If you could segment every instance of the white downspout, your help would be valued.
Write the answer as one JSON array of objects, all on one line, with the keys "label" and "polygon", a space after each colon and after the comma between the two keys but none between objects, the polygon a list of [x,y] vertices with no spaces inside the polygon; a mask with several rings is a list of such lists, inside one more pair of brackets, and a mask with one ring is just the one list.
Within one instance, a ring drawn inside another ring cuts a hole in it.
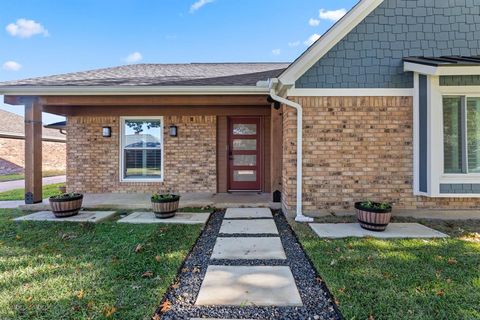
[{"label": "white downspout", "polygon": [[303,215],[302,210],[302,192],[303,172],[302,174],[303,152],[302,148],[303,140],[302,128],[303,126],[303,110],[301,105],[297,103],[281,97],[276,95],[275,91],[272,87],[270,90],[270,95],[272,99],[278,102],[291,107],[297,111],[297,167],[296,200],[296,216],[295,221],[300,222],[313,222],[313,218]]}]

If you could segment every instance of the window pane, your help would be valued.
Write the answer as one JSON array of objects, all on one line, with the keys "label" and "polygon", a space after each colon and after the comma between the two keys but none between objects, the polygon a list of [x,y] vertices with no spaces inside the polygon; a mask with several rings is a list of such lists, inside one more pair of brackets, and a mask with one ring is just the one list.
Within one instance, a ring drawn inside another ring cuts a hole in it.
[{"label": "window pane", "polygon": [[256,150],[257,140],[255,139],[234,139],[233,142],[233,149],[236,150]]},{"label": "window pane", "polygon": [[241,182],[256,181],[256,171],[254,170],[234,170],[234,181]]},{"label": "window pane", "polygon": [[160,120],[125,120],[125,148],[161,148],[161,124]]},{"label": "window pane", "polygon": [[233,134],[236,135],[255,135],[257,132],[257,128],[256,124],[234,124],[233,127]]},{"label": "window pane", "polygon": [[468,164],[468,173],[480,173],[480,98],[469,98],[467,101],[467,136]]},{"label": "window pane", "polygon": [[236,166],[255,166],[256,164],[256,155],[234,155],[233,158],[233,165]]},{"label": "window pane", "polygon": [[443,97],[444,141],[444,173],[462,173],[462,165],[461,120],[462,97]]},{"label": "window pane", "polygon": [[157,179],[161,177],[161,149],[148,149],[142,150],[132,149],[125,149],[124,152],[124,177],[127,178],[157,178]]}]

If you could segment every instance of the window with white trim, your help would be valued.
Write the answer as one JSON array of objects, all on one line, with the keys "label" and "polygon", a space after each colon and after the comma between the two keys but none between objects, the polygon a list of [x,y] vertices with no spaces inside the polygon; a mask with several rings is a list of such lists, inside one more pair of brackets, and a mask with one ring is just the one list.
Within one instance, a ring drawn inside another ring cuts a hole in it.
[{"label": "window with white trim", "polygon": [[444,165],[444,173],[449,174],[457,174],[480,173],[480,97],[455,96],[443,96],[443,135]]},{"label": "window with white trim", "polygon": [[122,118],[121,124],[122,128],[121,141],[121,177],[122,181],[162,181],[163,177],[163,117],[129,117],[127,118]]}]

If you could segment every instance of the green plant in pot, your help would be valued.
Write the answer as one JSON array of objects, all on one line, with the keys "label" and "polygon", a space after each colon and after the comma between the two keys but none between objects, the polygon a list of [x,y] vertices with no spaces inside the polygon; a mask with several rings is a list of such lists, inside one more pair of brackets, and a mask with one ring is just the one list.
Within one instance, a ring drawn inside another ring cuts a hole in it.
[{"label": "green plant in pot", "polygon": [[57,218],[61,218],[73,216],[78,214],[82,207],[83,199],[83,194],[77,193],[62,193],[62,194],[51,196],[49,200],[52,211]]},{"label": "green plant in pot", "polygon": [[392,204],[387,202],[361,201],[363,202],[356,202],[355,205],[357,219],[361,227],[367,230],[374,231],[384,231],[387,227],[390,222],[391,218]]},{"label": "green plant in pot", "polygon": [[176,194],[168,193],[162,194],[153,194],[151,198],[152,208],[156,218],[163,219],[174,217],[179,206],[180,196]]}]

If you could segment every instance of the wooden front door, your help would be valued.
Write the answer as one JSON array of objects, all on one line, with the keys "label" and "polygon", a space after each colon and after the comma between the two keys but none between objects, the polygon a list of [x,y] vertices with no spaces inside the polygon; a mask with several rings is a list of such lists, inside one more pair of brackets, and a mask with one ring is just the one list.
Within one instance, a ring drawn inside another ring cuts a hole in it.
[{"label": "wooden front door", "polygon": [[262,187],[261,180],[262,182],[262,137],[262,117],[229,117],[228,125],[229,155],[229,185],[228,187],[229,191],[261,191]]}]

